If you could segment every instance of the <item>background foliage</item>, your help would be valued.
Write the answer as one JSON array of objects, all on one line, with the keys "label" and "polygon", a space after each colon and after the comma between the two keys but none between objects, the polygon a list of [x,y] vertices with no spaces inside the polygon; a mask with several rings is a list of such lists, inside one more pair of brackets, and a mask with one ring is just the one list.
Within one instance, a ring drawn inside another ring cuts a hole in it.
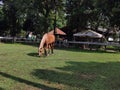
[{"label": "background foliage", "polygon": [[[38,34],[42,34],[45,32],[47,32],[54,28],[56,26],[60,28],[65,27],[67,26],[68,28],[67,34],[71,35],[74,31],[74,29],[78,29],[77,30],[76,32],[81,29],[78,28],[85,28],[88,26],[89,26],[94,29],[95,29],[100,26],[107,28],[111,27],[115,25],[120,26],[120,14],[119,16],[120,10],[120,1],[118,0],[102,0],[104,1],[98,0],[2,0],[3,4],[0,5],[0,35],[8,35],[15,36],[23,30],[26,31],[33,31],[33,32]],[[56,20],[55,18],[56,16]]]}]

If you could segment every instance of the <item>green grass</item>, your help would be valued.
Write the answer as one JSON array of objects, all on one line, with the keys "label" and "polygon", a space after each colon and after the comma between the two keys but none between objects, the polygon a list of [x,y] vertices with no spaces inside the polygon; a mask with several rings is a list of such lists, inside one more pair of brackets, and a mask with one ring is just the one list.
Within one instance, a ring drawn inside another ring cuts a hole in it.
[{"label": "green grass", "polygon": [[77,49],[69,49],[71,48],[64,49],[58,48],[54,50],[54,54],[47,57],[38,57],[37,54],[38,48],[34,46],[18,44],[6,44],[0,43],[0,90],[120,90],[120,53],[112,53],[100,51],[84,51]]}]

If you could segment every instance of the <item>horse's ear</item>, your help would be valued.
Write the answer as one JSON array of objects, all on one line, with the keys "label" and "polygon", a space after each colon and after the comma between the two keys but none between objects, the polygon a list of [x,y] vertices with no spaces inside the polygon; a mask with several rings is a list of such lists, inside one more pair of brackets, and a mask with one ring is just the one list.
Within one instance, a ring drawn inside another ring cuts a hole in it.
[{"label": "horse's ear", "polygon": [[40,50],[42,49],[41,47]]},{"label": "horse's ear", "polygon": [[43,49],[39,47],[38,49],[41,50],[39,49]]}]

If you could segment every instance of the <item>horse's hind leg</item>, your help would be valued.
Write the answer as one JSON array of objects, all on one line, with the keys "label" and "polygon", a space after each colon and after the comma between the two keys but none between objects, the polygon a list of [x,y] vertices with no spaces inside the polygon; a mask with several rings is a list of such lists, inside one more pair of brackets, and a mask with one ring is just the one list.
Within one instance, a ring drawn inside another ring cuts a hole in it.
[{"label": "horse's hind leg", "polygon": [[50,48],[49,49],[51,55],[52,53],[52,46],[51,48],[52,44],[50,44]]},{"label": "horse's hind leg", "polygon": [[51,45],[51,52],[53,55],[54,44],[53,42]]},{"label": "horse's hind leg", "polygon": [[49,43],[48,48],[48,54],[50,54],[50,50],[51,46]]}]

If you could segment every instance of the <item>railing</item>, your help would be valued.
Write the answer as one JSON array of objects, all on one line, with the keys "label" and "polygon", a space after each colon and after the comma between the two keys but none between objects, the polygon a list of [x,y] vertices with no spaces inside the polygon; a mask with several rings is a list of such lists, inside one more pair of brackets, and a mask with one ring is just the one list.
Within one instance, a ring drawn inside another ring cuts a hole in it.
[{"label": "railing", "polygon": [[68,44],[71,44],[69,43],[74,44],[82,44],[93,45],[97,45],[110,46],[120,46],[120,44],[119,43],[109,42],[103,42],[105,43],[97,42],[87,42],[75,41],[68,41]]},{"label": "railing", "polygon": [[25,43],[40,43],[40,39],[34,40],[28,40],[30,39],[19,37],[21,38],[16,37],[12,38],[14,37],[0,37],[0,42],[4,41],[2,42],[9,42],[7,41],[12,42]]},{"label": "railing", "polygon": [[14,42],[13,41],[13,37],[0,37],[0,42],[3,40],[7,42],[8,41]]}]

